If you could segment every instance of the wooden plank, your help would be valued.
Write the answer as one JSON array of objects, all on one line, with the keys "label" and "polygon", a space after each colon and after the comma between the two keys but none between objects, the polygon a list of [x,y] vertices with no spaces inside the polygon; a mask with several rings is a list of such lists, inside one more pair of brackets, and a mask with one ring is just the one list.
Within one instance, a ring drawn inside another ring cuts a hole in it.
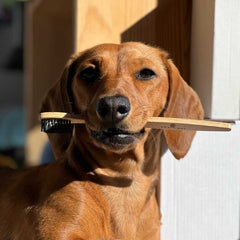
[{"label": "wooden plank", "polygon": [[25,89],[25,106],[26,104],[28,127],[30,128],[38,123],[38,115],[41,101],[47,89],[58,79],[67,60],[73,51],[73,0],[68,1],[62,0],[53,0],[49,1],[45,0],[37,0],[37,1],[26,2],[26,14],[25,23],[26,27],[25,48],[26,52],[25,57],[25,74],[26,78]]},{"label": "wooden plank", "polygon": [[86,1],[82,0],[76,0],[76,21],[75,44],[75,50],[80,51],[93,46],[97,44],[104,43],[120,43],[121,39],[121,33],[124,31],[150,12],[157,7],[157,0],[141,0],[141,4],[139,4],[139,0],[123,0],[119,1],[103,0],[90,0]]},{"label": "wooden plank", "polygon": [[142,0],[140,5],[138,0],[123,0],[119,1],[99,0],[88,0],[90,1],[77,0],[77,5],[75,43],[75,50],[80,51],[93,46],[97,44],[110,42],[117,43],[128,41],[139,41],[163,48],[168,51],[179,69],[185,81],[189,82],[190,45],[191,15],[191,0]]},{"label": "wooden plank", "polygon": [[190,67],[190,50],[191,16],[191,12],[192,0],[159,0],[158,5],[155,9],[132,26],[124,31],[121,35],[122,41],[140,41],[156,46],[160,47],[166,50],[174,61],[180,72],[185,81],[189,83]]}]

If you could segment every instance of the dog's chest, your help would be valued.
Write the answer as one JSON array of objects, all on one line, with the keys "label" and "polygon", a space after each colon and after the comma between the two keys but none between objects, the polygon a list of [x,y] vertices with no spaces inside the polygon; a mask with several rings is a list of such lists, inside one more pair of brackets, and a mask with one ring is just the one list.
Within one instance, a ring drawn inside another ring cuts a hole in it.
[{"label": "dog's chest", "polygon": [[40,239],[62,240],[61,239],[67,240],[78,239],[95,239],[102,238],[110,239],[115,237],[110,227],[110,216],[109,205],[99,188],[95,184],[77,181],[71,183],[53,194],[47,199],[41,207],[38,214],[38,220],[39,224],[38,228]]},{"label": "dog's chest", "polygon": [[144,179],[143,180],[135,181],[130,186],[120,187],[105,185],[100,186],[93,183],[88,183],[78,182],[72,183],[52,195],[44,204],[39,213],[39,231],[42,239],[72,239],[72,236],[80,237],[84,239],[113,238],[130,239],[128,240],[145,239],[143,238],[137,238],[137,232],[139,232],[139,224],[140,218],[144,223],[145,219],[141,217],[146,201],[151,182]]},{"label": "dog's chest", "polygon": [[149,179],[144,181],[142,179],[132,181],[131,186],[126,186],[121,188],[113,186],[102,186],[101,188],[104,194],[109,202],[110,206],[110,215],[111,227],[115,234],[121,238],[126,239],[124,238],[131,239],[136,239],[139,224],[139,220],[143,209],[146,203],[147,195],[149,194],[149,190],[151,183]]}]

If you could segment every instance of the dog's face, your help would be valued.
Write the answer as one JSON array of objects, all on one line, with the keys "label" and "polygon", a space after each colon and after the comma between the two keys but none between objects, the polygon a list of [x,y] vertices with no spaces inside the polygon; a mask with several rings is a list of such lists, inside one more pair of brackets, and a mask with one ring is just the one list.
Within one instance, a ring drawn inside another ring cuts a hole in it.
[{"label": "dog's face", "polygon": [[82,115],[86,122],[86,127],[94,143],[98,146],[106,148],[113,151],[123,151],[135,146],[148,132],[144,127],[149,117],[154,116],[159,116],[166,104],[168,92],[168,74],[162,58],[165,57],[165,53],[160,53],[160,51],[142,44],[129,43],[120,45],[114,44],[107,44],[98,46],[87,51],[77,58],[77,69],[72,84],[72,88],[75,110]]},{"label": "dog's face", "polygon": [[[164,51],[140,43],[132,42],[120,44],[103,44],[74,55],[67,64],[60,80],[49,92],[43,102],[42,111],[58,111],[73,112],[81,115],[86,122],[86,127],[88,135],[92,142],[97,146],[115,152],[123,152],[135,147],[137,143],[145,140],[150,130],[144,127],[149,117],[158,116],[203,119],[203,113],[202,107],[198,97],[194,91],[184,82],[175,66]],[[189,148],[194,135],[192,131],[185,132],[185,131],[163,130],[170,149],[177,159],[185,155]],[[58,143],[63,141],[59,136]],[[69,101],[73,102],[71,108]]]}]

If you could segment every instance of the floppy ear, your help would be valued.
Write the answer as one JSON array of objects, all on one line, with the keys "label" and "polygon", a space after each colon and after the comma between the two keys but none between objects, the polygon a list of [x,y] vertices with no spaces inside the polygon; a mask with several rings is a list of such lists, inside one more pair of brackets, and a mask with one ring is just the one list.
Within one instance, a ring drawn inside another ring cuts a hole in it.
[{"label": "floppy ear", "polygon": [[[190,87],[187,84],[180,75],[178,70],[171,60],[167,60],[167,68],[169,76],[169,89],[168,104],[164,114],[165,117],[181,118],[198,119],[203,119],[204,115],[204,112],[199,98],[195,91]],[[169,148],[173,155],[178,159],[183,158],[187,153],[191,145],[191,143],[196,132],[195,131],[169,130],[164,130],[164,134]]]},{"label": "floppy ear", "polygon": [[[40,112],[63,112],[72,113],[73,109],[73,99],[71,87],[72,80],[76,72],[77,64],[77,55],[73,55],[68,61],[64,68],[63,72],[59,80],[55,83],[53,87],[51,87],[45,96],[43,100],[41,105]],[[65,152],[70,142],[72,136],[72,132],[67,133],[48,133],[48,135],[52,148],[54,155],[56,159],[61,156],[63,152]]]}]

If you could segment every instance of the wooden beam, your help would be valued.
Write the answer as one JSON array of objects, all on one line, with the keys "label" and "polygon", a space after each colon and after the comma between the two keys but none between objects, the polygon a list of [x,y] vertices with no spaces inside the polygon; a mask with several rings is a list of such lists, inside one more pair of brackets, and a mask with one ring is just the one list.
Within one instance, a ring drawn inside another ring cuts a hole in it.
[{"label": "wooden beam", "polygon": [[90,0],[86,1],[82,0],[76,0],[76,21],[75,44],[75,51],[80,51],[93,46],[97,44],[104,43],[121,43],[121,33],[145,16],[150,12],[157,7],[157,0],[141,0],[141,5],[139,0],[123,0],[119,1],[99,0]]},{"label": "wooden beam", "polygon": [[41,100],[49,87],[58,79],[67,60],[73,52],[73,1],[57,0],[37,0],[26,3],[25,20],[26,31],[25,40],[25,101],[27,116],[28,128],[29,128],[39,123],[38,117]]}]

